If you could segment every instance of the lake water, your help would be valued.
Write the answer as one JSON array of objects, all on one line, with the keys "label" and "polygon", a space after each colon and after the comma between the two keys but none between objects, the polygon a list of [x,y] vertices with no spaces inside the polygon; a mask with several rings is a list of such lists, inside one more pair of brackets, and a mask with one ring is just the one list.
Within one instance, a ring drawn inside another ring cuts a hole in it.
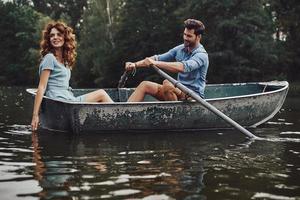
[{"label": "lake water", "polygon": [[259,136],[269,138],[283,138],[281,142],[263,141],[247,141],[242,134],[235,130],[205,131],[190,132],[144,133],[83,134],[75,136],[68,134],[46,132],[32,133],[29,126],[32,110],[32,98],[26,94],[25,88],[10,87],[0,87],[0,196],[2,200],[11,199],[140,199],[151,200],[184,199],[188,200],[195,199],[199,200],[214,199],[253,199],[300,200],[300,97],[288,97],[281,111],[270,122],[250,131]]}]

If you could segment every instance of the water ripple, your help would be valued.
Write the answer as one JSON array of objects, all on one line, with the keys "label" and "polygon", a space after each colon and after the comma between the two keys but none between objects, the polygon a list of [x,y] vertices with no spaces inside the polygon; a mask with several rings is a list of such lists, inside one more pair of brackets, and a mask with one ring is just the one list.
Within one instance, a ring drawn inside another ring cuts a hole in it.
[{"label": "water ripple", "polygon": [[291,197],[279,195],[277,195],[266,193],[257,193],[252,197],[250,198],[253,199],[265,199],[280,200],[299,200],[300,198],[300,197]]},{"label": "water ripple", "polygon": [[136,155],[141,154],[139,155],[147,154],[151,154],[155,153],[155,151],[149,150],[145,151],[135,151],[121,152],[117,154],[122,155]]},{"label": "water ripple", "polygon": [[259,139],[255,139],[261,141],[276,142],[283,142],[296,143],[300,143],[300,138],[287,138],[271,137],[260,137]]},{"label": "water ripple", "polygon": [[285,132],[281,132],[280,135],[300,135],[300,132],[286,131]]},{"label": "water ripple", "polygon": [[268,122],[265,124],[274,125],[285,125],[290,126],[294,124],[295,123],[281,122]]},{"label": "water ripple", "polygon": [[110,195],[115,196],[125,196],[139,193],[141,192],[140,190],[132,189],[120,189],[122,190],[117,190],[109,192]]},{"label": "water ripple", "polygon": [[153,195],[150,195],[143,198],[141,199],[144,200],[175,200],[175,199],[165,194],[157,194]]}]

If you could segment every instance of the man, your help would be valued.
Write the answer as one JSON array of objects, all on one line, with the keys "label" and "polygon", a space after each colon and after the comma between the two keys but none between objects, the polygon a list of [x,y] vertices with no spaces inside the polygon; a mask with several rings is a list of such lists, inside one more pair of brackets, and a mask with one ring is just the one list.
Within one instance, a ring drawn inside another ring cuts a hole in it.
[{"label": "man", "polygon": [[[205,29],[204,25],[201,21],[193,19],[187,19],[184,23],[185,30],[184,28],[183,36],[184,44],[179,45],[165,53],[160,55],[156,55],[139,61],[134,63],[132,62],[127,62],[125,66],[125,70],[132,70],[139,67],[147,67],[154,65],[164,70],[171,72],[178,73],[177,80],[187,87],[195,92],[203,98],[204,98],[204,92],[206,81],[206,76],[209,64],[208,55],[206,51],[200,42]],[[171,101],[184,100],[188,98],[186,95],[167,80],[164,80],[162,85],[149,81],[144,81],[140,84],[129,98],[127,102],[138,102],[143,101],[146,94],[152,95],[159,100],[166,101]]]}]

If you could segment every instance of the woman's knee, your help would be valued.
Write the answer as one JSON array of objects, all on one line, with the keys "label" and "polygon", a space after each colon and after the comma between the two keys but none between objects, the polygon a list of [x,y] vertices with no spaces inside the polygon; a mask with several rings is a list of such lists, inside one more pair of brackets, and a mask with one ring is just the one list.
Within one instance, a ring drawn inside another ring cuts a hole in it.
[{"label": "woman's knee", "polygon": [[99,94],[103,94],[101,95],[106,94],[105,90],[103,89],[98,89],[97,92]]},{"label": "woman's knee", "polygon": [[97,101],[104,102],[113,102],[113,101],[108,94],[104,89],[101,89],[97,90]]},{"label": "woman's knee", "polygon": [[107,96],[107,94],[105,90],[104,89],[101,89],[97,90],[97,95],[99,98],[103,98],[103,97]]}]

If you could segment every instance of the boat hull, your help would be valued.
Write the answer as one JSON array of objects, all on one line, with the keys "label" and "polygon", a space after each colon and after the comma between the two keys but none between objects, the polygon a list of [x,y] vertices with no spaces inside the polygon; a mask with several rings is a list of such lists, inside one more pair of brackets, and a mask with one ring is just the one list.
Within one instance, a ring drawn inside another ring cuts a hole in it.
[{"label": "boat hull", "polygon": [[[58,101],[47,98],[43,99],[40,116],[41,120],[41,128],[52,130],[65,131],[76,133],[127,130],[175,130],[198,129],[219,129],[228,128],[232,127],[216,115],[205,108],[199,102],[183,102],[179,101],[173,102],[159,102],[149,97],[150,101],[135,103],[117,102],[112,104],[110,103],[70,103]],[[279,110],[283,104],[288,91],[288,82],[266,82],[268,83],[234,84],[213,85],[207,86],[207,90],[208,95],[215,98],[208,98],[207,101],[226,115],[244,127],[255,127],[265,122],[274,116]],[[112,96],[114,100],[120,100],[125,101],[133,90],[125,88],[116,93],[116,89],[108,89],[107,92]],[[236,93],[241,95],[231,96],[222,90],[222,87],[230,91],[230,89],[238,88],[242,91]],[[246,93],[242,88],[247,88]]]}]

